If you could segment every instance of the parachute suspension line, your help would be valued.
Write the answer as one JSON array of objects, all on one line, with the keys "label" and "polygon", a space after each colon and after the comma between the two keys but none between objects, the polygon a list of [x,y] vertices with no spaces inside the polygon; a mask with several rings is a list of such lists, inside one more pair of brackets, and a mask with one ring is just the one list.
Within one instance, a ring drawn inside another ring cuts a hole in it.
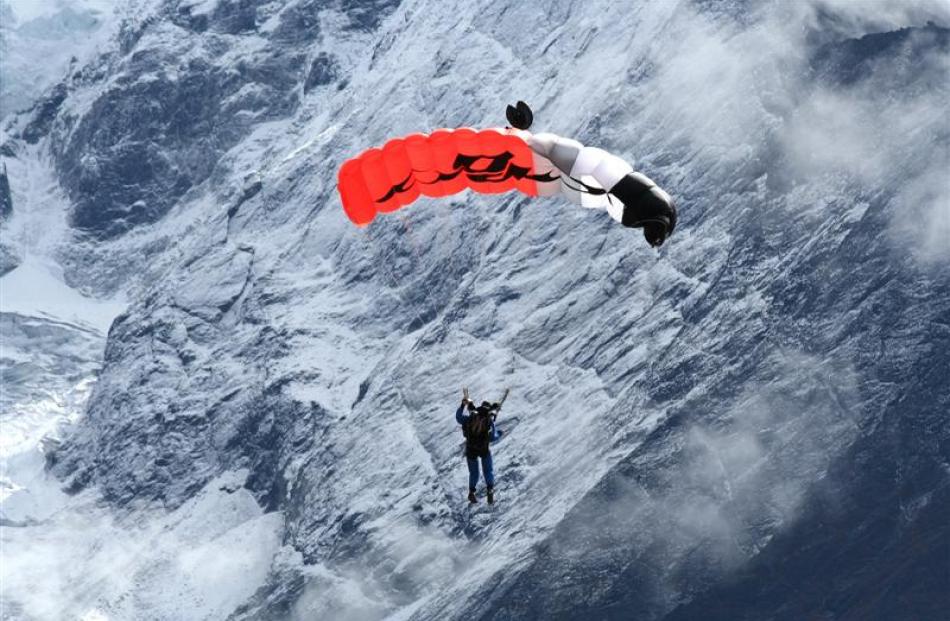
[{"label": "parachute suspension line", "polygon": [[[409,240],[410,246],[417,264],[422,265],[422,257],[419,248],[411,221],[408,215],[401,211],[395,213],[403,226]],[[473,283],[481,267],[481,262],[486,255],[486,247],[491,236],[485,234],[478,242],[480,247],[478,255],[479,259],[479,270],[473,270]],[[432,288],[427,285],[425,301],[428,302],[431,297]],[[453,220],[456,214],[463,210],[453,209],[452,214]],[[422,324],[422,318],[416,313],[417,320]],[[512,369],[514,361],[514,354],[512,351]],[[490,227],[490,220],[485,224]]]},{"label": "parachute suspension line", "polygon": [[[403,297],[399,292],[398,280],[392,270],[391,270],[387,261],[381,261],[380,264],[384,266],[384,270],[389,277],[393,288],[397,296],[401,298]],[[410,403],[398,382],[391,379],[390,381],[402,402],[408,407]],[[368,227],[364,227],[361,232],[372,247],[375,243],[369,234]],[[424,325],[422,319],[417,312],[413,312],[420,326]],[[403,298],[404,305],[406,300]]]},{"label": "parachute suspension line", "polygon": [[[383,267],[384,271],[389,278],[391,286],[399,298],[402,299],[403,304],[413,309],[413,314],[421,327],[426,324],[415,309],[406,303],[407,302],[400,291],[399,280],[389,265],[388,261],[382,261],[378,263]],[[375,245],[375,243],[369,234],[368,227],[365,227],[362,232],[371,245]]]},{"label": "parachute suspension line", "polygon": [[[421,265],[421,258],[415,238],[411,222],[406,214],[400,211],[396,214],[400,221],[407,235],[412,253],[417,265]],[[427,302],[432,288],[426,287],[426,300]]]}]

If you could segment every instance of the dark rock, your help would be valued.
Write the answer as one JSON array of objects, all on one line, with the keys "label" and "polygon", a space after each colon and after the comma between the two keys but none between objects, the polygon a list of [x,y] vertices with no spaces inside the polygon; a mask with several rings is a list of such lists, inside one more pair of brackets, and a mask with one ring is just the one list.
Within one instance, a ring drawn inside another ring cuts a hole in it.
[{"label": "dark rock", "polygon": [[382,21],[399,6],[401,0],[341,0],[341,10],[350,18],[350,28],[360,30],[371,31],[377,29]]},{"label": "dark rock", "polygon": [[319,13],[327,8],[327,3],[322,0],[304,0],[304,1],[291,6],[284,10],[280,15],[279,22],[274,34],[275,40],[279,42],[298,45],[316,41],[320,33],[319,24]]},{"label": "dark rock", "polygon": [[168,20],[178,26],[196,33],[210,32],[219,34],[238,35],[254,32],[257,27],[257,12],[259,3],[254,0],[219,0],[210,13],[193,13],[194,5],[189,2],[180,3],[177,7],[169,7]]},{"label": "dark rock", "polygon": [[304,93],[308,92],[316,87],[329,84],[335,82],[339,77],[339,71],[337,63],[333,57],[322,51],[312,62],[304,86]]},{"label": "dark rock", "polygon": [[197,33],[205,32],[208,28],[209,24],[209,16],[205,14],[192,14],[192,4],[185,4],[180,6],[170,15],[170,21],[179,26],[193,31]]},{"label": "dark rock", "polygon": [[31,119],[19,136],[29,144],[34,144],[48,134],[63,102],[64,102],[68,94],[68,89],[64,83],[59,83],[46,96],[33,106]]},{"label": "dark rock", "polygon": [[[890,32],[869,34],[856,39],[848,39],[825,44],[816,49],[810,60],[810,68],[827,81],[842,85],[850,85],[869,78],[875,70],[876,65],[882,60],[901,63],[912,70],[888,72],[888,77],[895,82],[894,87],[902,87],[917,79],[918,88],[936,86],[936,84],[920,84],[918,79],[925,68],[921,66],[926,57],[936,54],[945,55],[950,49],[950,29],[930,23],[923,27],[910,27]],[[945,80],[945,74],[939,66],[932,76],[932,80]]]},{"label": "dark rock", "polygon": [[0,164],[0,223],[11,215],[13,208],[12,198],[7,171],[5,164]]},{"label": "dark rock", "polygon": [[0,277],[8,273],[17,267],[21,261],[20,257],[7,245],[3,243],[0,243]]},{"label": "dark rock", "polygon": [[209,28],[214,31],[229,34],[237,34],[254,31],[257,26],[257,2],[253,0],[220,0],[213,11]]},{"label": "dark rock", "polygon": [[[302,58],[275,51],[272,55],[242,62],[236,70],[219,67],[200,57],[189,61],[175,77],[162,69],[171,60],[160,50],[137,50],[130,58],[128,72],[116,80],[116,86],[103,93],[79,121],[58,154],[57,166],[63,184],[75,202],[71,225],[100,239],[113,238],[139,225],[153,223],[162,217],[187,191],[210,176],[221,154],[242,138],[252,119],[244,113],[255,112],[257,120],[292,113],[297,101],[294,91]],[[257,84],[260,88],[246,90],[244,97],[233,97],[245,84]],[[154,78],[138,82],[134,77],[149,72]]]}]

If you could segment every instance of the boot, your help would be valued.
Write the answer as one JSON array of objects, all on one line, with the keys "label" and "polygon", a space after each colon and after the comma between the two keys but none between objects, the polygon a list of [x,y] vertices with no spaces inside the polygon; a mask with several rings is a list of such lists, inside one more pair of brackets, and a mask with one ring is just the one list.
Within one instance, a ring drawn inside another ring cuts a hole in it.
[{"label": "boot", "polygon": [[468,501],[473,504],[478,502],[477,501],[477,500],[474,489],[470,489],[468,495]]},{"label": "boot", "polygon": [[488,486],[487,491],[487,500],[488,504],[493,504],[494,502],[493,488]]}]

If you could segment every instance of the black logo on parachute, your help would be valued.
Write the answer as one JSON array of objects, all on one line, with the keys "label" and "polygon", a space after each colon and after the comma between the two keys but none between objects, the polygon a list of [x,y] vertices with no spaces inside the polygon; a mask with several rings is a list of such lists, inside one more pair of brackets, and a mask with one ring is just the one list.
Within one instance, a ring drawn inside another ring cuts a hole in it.
[{"label": "black logo on parachute", "polygon": [[394,186],[382,197],[375,202],[382,203],[387,201],[397,194],[410,190],[416,182],[425,185],[430,185],[454,179],[461,175],[465,175],[470,181],[477,183],[500,183],[512,178],[519,179],[528,179],[543,183],[557,180],[559,176],[552,176],[550,172],[542,175],[532,174],[529,168],[510,163],[514,156],[511,152],[505,152],[492,156],[458,154],[453,163],[453,170],[449,172],[438,172],[434,179],[425,181],[415,178],[416,173],[423,172],[413,170],[408,176],[399,183]]},{"label": "black logo on parachute", "polygon": [[416,173],[424,172],[414,170],[404,179],[393,187],[382,197],[375,201],[382,204],[397,194],[409,191],[417,182],[423,185],[430,185],[454,179],[463,174],[471,181],[477,183],[500,183],[512,178],[519,179],[529,179],[540,183],[551,182],[560,179],[569,187],[577,191],[593,195],[607,194],[605,189],[591,186],[573,177],[562,177],[549,171],[543,174],[532,174],[529,168],[516,165],[511,162],[515,155],[508,151],[492,156],[458,154],[453,163],[453,170],[449,172],[438,172],[434,179],[425,181],[415,178]]}]

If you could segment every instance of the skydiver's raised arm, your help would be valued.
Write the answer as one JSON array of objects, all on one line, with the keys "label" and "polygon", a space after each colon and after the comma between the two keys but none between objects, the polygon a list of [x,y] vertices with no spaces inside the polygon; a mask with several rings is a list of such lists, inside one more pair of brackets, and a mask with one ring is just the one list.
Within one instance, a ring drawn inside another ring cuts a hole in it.
[{"label": "skydiver's raised arm", "polygon": [[466,408],[470,410],[472,406],[472,402],[469,396],[468,389],[463,387],[463,397],[461,403],[456,412],[455,418],[459,424],[464,424],[469,419],[469,415],[465,412]]}]

